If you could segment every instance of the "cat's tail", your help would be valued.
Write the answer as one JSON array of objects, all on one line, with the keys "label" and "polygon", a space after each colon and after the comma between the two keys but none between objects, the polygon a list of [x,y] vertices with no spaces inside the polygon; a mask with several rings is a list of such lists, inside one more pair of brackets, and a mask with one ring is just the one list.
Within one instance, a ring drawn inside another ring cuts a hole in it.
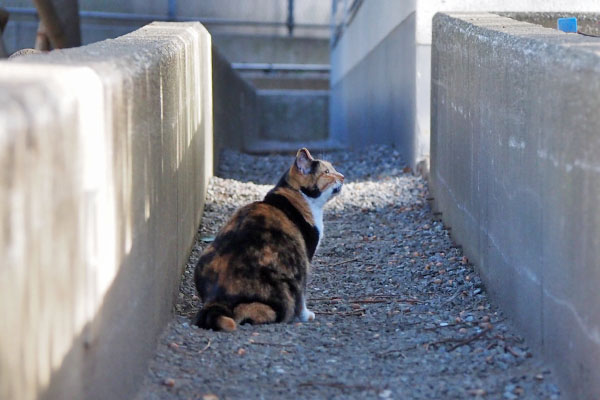
[{"label": "cat's tail", "polygon": [[276,322],[277,318],[277,315],[274,309],[270,306],[266,304],[258,302],[254,302],[252,303],[245,303],[237,305],[234,309],[234,318],[236,322],[241,323],[248,322],[254,324],[262,324]]},{"label": "cat's tail", "polygon": [[227,305],[220,303],[210,303],[204,306],[197,316],[196,323],[199,327],[206,329],[229,331],[234,331],[239,323],[265,324],[266,323],[276,322],[277,318],[275,310],[271,307],[263,303],[255,302],[251,303],[245,303],[239,304],[232,310]]},{"label": "cat's tail", "polygon": [[233,313],[227,305],[220,303],[208,303],[199,312],[196,319],[196,325],[202,328],[207,329],[229,331],[234,331],[237,326],[235,321],[233,318]]}]

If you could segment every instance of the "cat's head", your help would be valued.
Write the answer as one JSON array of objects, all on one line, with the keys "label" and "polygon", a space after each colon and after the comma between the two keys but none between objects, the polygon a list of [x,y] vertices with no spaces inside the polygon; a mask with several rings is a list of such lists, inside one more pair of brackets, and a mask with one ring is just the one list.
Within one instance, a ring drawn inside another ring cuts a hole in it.
[{"label": "cat's head", "polygon": [[294,163],[290,169],[288,176],[288,184],[294,188],[301,191],[307,197],[313,199],[319,199],[324,203],[340,192],[345,177],[340,173],[336,171],[332,164],[327,161],[314,159],[306,148],[301,148],[297,153]]}]

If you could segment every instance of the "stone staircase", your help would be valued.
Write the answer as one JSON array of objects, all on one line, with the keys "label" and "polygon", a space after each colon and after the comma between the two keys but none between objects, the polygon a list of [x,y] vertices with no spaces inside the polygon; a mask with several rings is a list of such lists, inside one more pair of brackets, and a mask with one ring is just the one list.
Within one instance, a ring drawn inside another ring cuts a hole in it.
[{"label": "stone staircase", "polygon": [[257,109],[258,136],[246,141],[245,151],[252,153],[292,152],[303,146],[316,151],[332,150],[342,148],[341,144],[331,141],[329,131],[329,39],[297,38],[262,36],[214,35],[214,42],[218,49],[231,63],[234,70],[256,90],[258,105]]}]

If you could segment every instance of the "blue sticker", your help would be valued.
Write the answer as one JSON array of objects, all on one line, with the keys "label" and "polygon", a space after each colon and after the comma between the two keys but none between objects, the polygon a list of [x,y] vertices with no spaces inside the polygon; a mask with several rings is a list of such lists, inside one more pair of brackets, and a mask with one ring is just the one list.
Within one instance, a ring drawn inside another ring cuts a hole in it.
[{"label": "blue sticker", "polygon": [[558,30],[569,33],[577,33],[577,18],[573,17],[569,17],[571,18],[559,18],[557,21],[557,26]]}]

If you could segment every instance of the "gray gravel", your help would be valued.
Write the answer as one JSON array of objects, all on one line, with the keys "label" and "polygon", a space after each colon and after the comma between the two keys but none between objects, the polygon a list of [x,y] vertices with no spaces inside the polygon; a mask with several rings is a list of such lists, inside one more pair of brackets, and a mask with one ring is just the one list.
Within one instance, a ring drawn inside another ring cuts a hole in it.
[{"label": "gray gravel", "polygon": [[394,150],[386,147],[372,147],[360,152],[340,152],[312,155],[329,159],[347,177],[342,193],[327,206],[325,213],[325,238],[315,256],[308,292],[308,307],[317,313],[315,322],[256,326],[244,325],[236,332],[226,333],[201,330],[192,325],[192,318],[200,305],[193,284],[193,267],[201,250],[237,207],[262,198],[292,161],[292,156],[255,157],[228,151],[223,154],[218,178],[212,178],[199,237],[182,280],[180,297],[173,320],[163,334],[138,399],[273,399],[282,398],[347,399],[351,398],[432,399],[458,398],[525,399],[555,399],[561,396],[551,371],[537,360],[524,341],[490,302],[480,279],[459,248],[455,247],[442,223],[435,220],[427,203],[427,186],[424,180],[411,174]]}]

